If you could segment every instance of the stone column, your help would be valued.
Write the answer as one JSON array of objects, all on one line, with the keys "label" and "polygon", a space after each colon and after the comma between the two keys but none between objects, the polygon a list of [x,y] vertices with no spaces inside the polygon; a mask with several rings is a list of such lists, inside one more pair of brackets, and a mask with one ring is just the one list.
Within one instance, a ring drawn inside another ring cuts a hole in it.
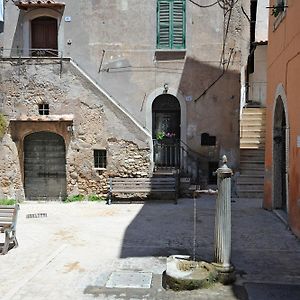
[{"label": "stone column", "polygon": [[225,155],[223,157],[223,165],[216,171],[218,179],[218,194],[216,204],[215,229],[215,247],[214,264],[220,271],[225,272],[231,271],[232,267],[230,262],[231,248],[231,181],[232,171],[227,165],[227,159]]}]

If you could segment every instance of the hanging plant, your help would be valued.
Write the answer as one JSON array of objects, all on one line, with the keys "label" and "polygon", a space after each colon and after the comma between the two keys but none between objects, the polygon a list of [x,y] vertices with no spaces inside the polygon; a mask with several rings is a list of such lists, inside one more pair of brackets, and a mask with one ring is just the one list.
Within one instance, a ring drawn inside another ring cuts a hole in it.
[{"label": "hanging plant", "polygon": [[5,116],[2,114],[0,114],[0,137],[1,139],[4,135],[6,131],[7,126],[7,122]]},{"label": "hanging plant", "polygon": [[272,11],[271,16],[272,14],[275,18],[276,17],[281,13],[284,11],[285,7],[284,2],[281,2],[276,5],[272,6]]}]

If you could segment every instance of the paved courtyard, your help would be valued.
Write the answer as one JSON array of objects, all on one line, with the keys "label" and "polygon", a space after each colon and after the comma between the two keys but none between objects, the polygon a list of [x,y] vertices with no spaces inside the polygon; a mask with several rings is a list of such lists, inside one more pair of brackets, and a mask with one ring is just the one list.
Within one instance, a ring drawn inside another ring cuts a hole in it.
[{"label": "paved courtyard", "polygon": [[[115,204],[108,206],[103,203],[27,203],[21,204],[17,226],[18,248],[10,250],[6,256],[0,256],[1,282],[0,291],[1,299],[27,300],[42,299],[126,299],[286,299],[291,300],[300,299],[300,243],[273,213],[261,209],[260,200],[250,199],[235,199],[232,204],[233,215],[232,220],[232,261],[237,270],[238,276],[235,286],[216,285],[213,289],[181,292],[165,291],[161,285],[161,275],[165,269],[167,256],[174,254],[193,254],[193,239],[194,199],[180,199],[177,206],[170,202],[135,204]],[[213,241],[215,196],[206,196],[196,200],[197,212],[197,229],[196,252],[197,258],[209,261],[213,260]],[[272,292],[281,298],[272,297]]]}]

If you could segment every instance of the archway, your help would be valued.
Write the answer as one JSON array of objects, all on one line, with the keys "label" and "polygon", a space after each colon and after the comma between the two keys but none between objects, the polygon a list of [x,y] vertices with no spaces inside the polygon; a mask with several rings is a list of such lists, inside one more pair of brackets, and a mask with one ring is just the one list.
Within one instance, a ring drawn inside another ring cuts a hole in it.
[{"label": "archway", "polygon": [[58,44],[58,32],[57,19],[51,17],[45,16],[40,17],[36,18],[31,21],[31,55],[36,56],[57,56]]},{"label": "archway", "polygon": [[33,133],[25,137],[24,142],[24,186],[26,199],[31,200],[53,200],[64,199],[66,196],[66,152],[64,139],[59,135],[54,133],[41,131],[43,132],[39,132]]},{"label": "archway", "polygon": [[273,128],[273,205],[275,209],[281,209],[287,213],[288,211],[287,182],[288,178],[287,169],[287,163],[288,141],[287,118],[285,109],[283,101],[280,95],[276,100],[276,104],[274,113]]},{"label": "archway", "polygon": [[181,113],[180,104],[176,97],[172,95],[168,94],[162,94],[155,98],[152,104],[152,135],[154,143],[154,162],[156,167],[180,167],[180,133]]}]

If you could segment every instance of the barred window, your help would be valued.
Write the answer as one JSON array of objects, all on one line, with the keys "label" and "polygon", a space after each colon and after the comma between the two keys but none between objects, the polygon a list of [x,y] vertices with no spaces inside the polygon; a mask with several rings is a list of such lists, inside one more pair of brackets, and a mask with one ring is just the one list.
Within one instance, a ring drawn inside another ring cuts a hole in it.
[{"label": "barred window", "polygon": [[38,105],[38,111],[40,115],[49,115],[49,104],[47,103],[42,103]]},{"label": "barred window", "polygon": [[94,166],[95,168],[99,168],[103,169],[106,168],[107,164],[107,151],[104,149],[100,149],[102,150],[94,150]]}]

